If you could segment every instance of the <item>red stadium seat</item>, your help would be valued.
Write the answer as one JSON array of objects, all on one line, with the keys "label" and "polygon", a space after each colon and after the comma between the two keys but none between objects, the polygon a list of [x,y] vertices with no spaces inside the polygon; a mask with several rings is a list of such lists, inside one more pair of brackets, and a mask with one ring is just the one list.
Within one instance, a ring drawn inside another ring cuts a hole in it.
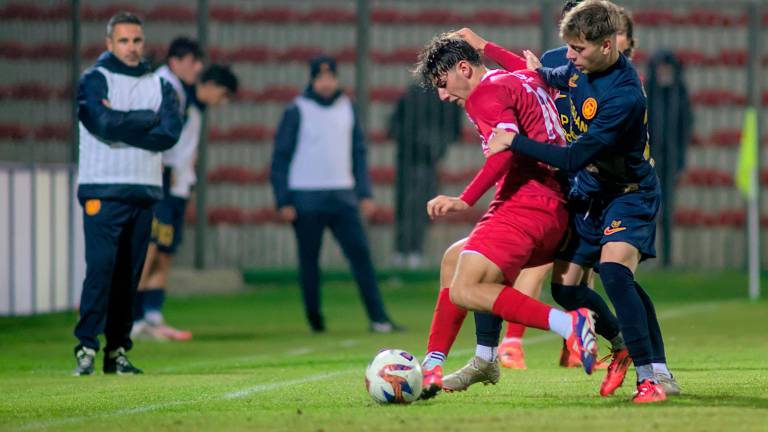
[{"label": "red stadium seat", "polygon": [[391,103],[397,101],[403,94],[406,90],[401,86],[388,86],[384,87],[375,87],[370,90],[370,99],[373,101],[383,102],[387,102]]},{"label": "red stadium seat", "polygon": [[44,20],[50,18],[45,8],[32,4],[26,3],[14,2],[6,5],[0,10],[0,19],[7,20]]},{"label": "red stadium seat", "polygon": [[369,174],[372,182],[379,184],[387,184],[389,185],[394,184],[395,178],[395,167],[369,167]]},{"label": "red stadium seat", "polygon": [[327,7],[325,8],[316,8],[300,16],[300,20],[312,23],[327,23],[331,24],[338,23],[351,23],[356,21],[356,13],[354,9],[340,8]]},{"label": "red stadium seat", "polygon": [[233,5],[211,5],[209,9],[209,17],[216,21],[226,22],[228,23],[237,21],[241,19],[245,16],[245,12],[238,7]]},{"label": "red stadium seat", "polygon": [[0,123],[0,139],[19,140],[25,139],[28,134],[26,130],[23,125],[19,124],[5,123]]},{"label": "red stadium seat", "polygon": [[371,21],[375,23],[390,24],[390,25],[395,24],[403,23],[406,17],[406,14],[400,10],[396,9],[381,8],[377,8],[372,10],[371,17]]},{"label": "red stadium seat", "polygon": [[144,15],[142,10],[138,10],[135,4],[128,3],[120,4],[114,3],[99,7],[88,5],[81,6],[81,16],[84,21],[105,21],[109,19],[119,11],[132,11],[140,16]]},{"label": "red stadium seat", "polygon": [[372,130],[368,132],[367,138],[370,142],[376,144],[381,144],[389,142],[389,138],[386,130]]},{"label": "red stadium seat", "polygon": [[226,224],[241,225],[246,223],[248,218],[246,212],[239,208],[229,207],[220,207],[222,208],[207,209],[208,223],[212,225]]},{"label": "red stadium seat", "polygon": [[25,45],[19,42],[13,41],[2,41],[0,44],[0,57],[4,58],[13,59],[21,59],[27,57],[27,49]]},{"label": "red stadium seat", "polygon": [[407,21],[414,24],[443,25],[460,23],[467,20],[460,14],[449,9],[442,10],[434,8],[427,8],[409,15]]},{"label": "red stadium seat", "polygon": [[224,50],[219,50],[222,61],[235,62],[246,62],[259,63],[268,61],[274,58],[275,56],[272,50],[266,47],[257,45],[251,45],[253,46],[239,47],[228,52]]},{"label": "red stadium seat", "polygon": [[723,129],[715,131],[711,134],[709,142],[719,147],[732,147],[740,145],[741,133],[741,129]]},{"label": "red stadium seat", "polygon": [[285,50],[281,53],[277,54],[277,59],[283,61],[294,61],[305,62],[316,56],[327,53],[327,51],[320,47],[306,46],[294,46]]},{"label": "red stadium seat", "polygon": [[[472,15],[466,18],[466,21],[484,25],[520,26],[521,25],[538,25],[538,15],[536,10],[530,13],[521,14],[505,10],[500,10],[486,9],[477,11]],[[536,15],[534,19],[534,14]]]},{"label": "red stadium seat", "polygon": [[691,96],[691,100],[695,104],[706,106],[713,106],[744,105],[746,102],[746,98],[742,93],[721,89],[707,89],[698,91]]},{"label": "red stadium seat", "polygon": [[268,7],[251,11],[244,14],[244,19],[251,22],[280,23],[290,22],[299,20],[301,16],[301,13],[291,8],[283,7]]},{"label": "red stadium seat", "polygon": [[274,131],[258,125],[238,125],[226,130],[212,128],[209,133],[209,138],[212,142],[229,141],[257,141],[271,140],[274,135]]},{"label": "red stadium seat", "polygon": [[43,124],[33,130],[34,137],[39,140],[56,140],[65,141],[71,139],[71,126],[56,124]]},{"label": "red stadium seat", "polygon": [[152,22],[160,21],[171,22],[191,22],[196,20],[197,14],[195,9],[181,4],[175,4],[171,5],[157,5],[146,13],[147,19]]}]

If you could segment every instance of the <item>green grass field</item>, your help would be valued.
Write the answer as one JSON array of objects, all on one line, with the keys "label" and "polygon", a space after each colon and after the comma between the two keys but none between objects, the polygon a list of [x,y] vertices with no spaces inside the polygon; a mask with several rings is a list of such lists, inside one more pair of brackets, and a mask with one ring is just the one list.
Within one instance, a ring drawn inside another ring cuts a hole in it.
[{"label": "green grass field", "polygon": [[[103,376],[71,377],[74,313],[25,318],[0,318],[0,430],[229,430],[380,431],[563,430],[768,431],[768,302],[747,303],[744,277],[736,273],[723,275],[652,273],[640,278],[656,299],[667,344],[669,362],[686,394],[654,406],[634,406],[629,403],[633,378],[610,399],[597,396],[602,370],[590,377],[579,370],[563,370],[556,366],[561,342],[544,332],[530,330],[526,337],[527,371],[505,371],[498,386],[478,386],[459,394],[442,394],[436,399],[407,406],[378,406],[364,390],[363,370],[380,347],[400,347],[422,357],[435,294],[433,283],[384,281],[382,288],[392,315],[409,329],[406,333],[380,336],[369,334],[355,288],[347,282],[327,283],[324,299],[329,331],[324,335],[310,335],[303,320],[297,287],[293,284],[262,286],[243,294],[169,299],[166,315],[173,324],[194,330],[194,341],[183,343],[137,342],[130,359],[147,374],[130,377]],[[449,371],[462,365],[474,348],[472,320],[468,321],[447,364]]]}]

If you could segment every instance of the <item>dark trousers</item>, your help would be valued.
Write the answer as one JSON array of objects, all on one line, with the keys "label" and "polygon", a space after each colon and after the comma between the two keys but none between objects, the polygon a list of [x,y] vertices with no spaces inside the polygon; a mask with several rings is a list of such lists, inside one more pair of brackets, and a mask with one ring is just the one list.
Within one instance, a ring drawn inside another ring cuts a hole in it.
[{"label": "dark trousers", "polygon": [[433,165],[411,164],[407,166],[398,166],[396,182],[395,236],[397,252],[402,254],[422,252],[425,237],[429,223],[429,219],[426,210],[426,203],[437,195],[437,168]]},{"label": "dark trousers", "polygon": [[370,320],[380,322],[389,320],[384,308],[377,283],[367,240],[358,209],[358,201],[353,191],[293,191],[292,195],[297,217],[293,224],[298,245],[300,280],[306,314],[311,325],[322,321],[320,294],[320,277],[319,258],[324,230],[328,227],[338,242],[349,263]]},{"label": "dark trousers", "polygon": [[133,320],[133,304],[145,259],[151,230],[152,214],[151,204],[137,205],[112,200],[87,200],[84,204],[84,220],[86,272],[80,304],[80,319],[75,329],[75,335],[83,346],[98,350],[99,344],[98,335],[103,332],[106,339],[105,351],[109,352],[120,347],[129,350],[132,346],[130,336]]}]

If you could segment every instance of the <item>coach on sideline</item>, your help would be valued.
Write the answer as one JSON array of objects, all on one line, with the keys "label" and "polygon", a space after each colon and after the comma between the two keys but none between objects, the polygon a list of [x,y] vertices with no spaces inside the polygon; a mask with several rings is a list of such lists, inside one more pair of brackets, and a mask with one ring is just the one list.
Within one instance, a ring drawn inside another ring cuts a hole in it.
[{"label": "coach on sideline", "polygon": [[99,348],[98,333],[104,332],[106,340],[103,373],[136,374],[143,372],[128,361],[126,353],[131,347],[132,308],[150,237],[153,204],[163,197],[161,152],[170,148],[178,141],[183,125],[176,94],[171,85],[152,73],[147,63],[142,60],[144,41],[142,20],[131,13],[119,12],[108,21],[106,43],[108,51],[100,56],[96,64],[83,73],[78,87],[79,149],[78,197],[84,211],[86,273],[80,303],[80,318],[74,332],[80,343],[75,347],[76,363],[75,375],[89,375],[93,373],[96,352]]}]

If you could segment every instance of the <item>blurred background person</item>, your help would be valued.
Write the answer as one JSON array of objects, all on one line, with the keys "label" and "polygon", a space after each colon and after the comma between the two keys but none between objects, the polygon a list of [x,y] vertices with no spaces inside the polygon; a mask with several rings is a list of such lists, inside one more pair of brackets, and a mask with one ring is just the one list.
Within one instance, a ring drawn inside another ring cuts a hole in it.
[{"label": "blurred background person", "polygon": [[203,113],[207,107],[223,104],[237,92],[238,80],[229,68],[213,64],[203,73],[204,53],[197,42],[184,36],[173,40],[169,47],[166,64],[157,70],[157,74],[172,84],[180,100],[180,105],[185,121],[179,141],[173,148],[162,154],[164,198],[155,205],[151,240],[137,298],[132,337],[166,340],[188,340],[193,337],[190,331],[177,329],[167,324],[162,313],[172,258],[182,241],[186,209],[193,185],[196,181],[195,166],[198,145],[200,140]]},{"label": "blurred background person", "polygon": [[320,305],[320,279],[319,258],[324,230],[329,227],[339,244],[349,263],[367,312],[371,331],[385,333],[396,330],[383,305],[360,212],[367,217],[375,210],[367,166],[364,134],[350,100],[341,90],[337,76],[337,61],[330,56],[320,56],[310,60],[310,82],[304,91],[285,110],[276,133],[270,178],[278,210],[282,219],[292,223],[298,246],[300,282],[307,319],[313,332],[324,332],[326,328]]},{"label": "blurred background person", "polygon": [[455,142],[461,134],[462,119],[460,107],[440,101],[434,89],[427,89],[417,83],[411,83],[396,104],[388,125],[388,136],[396,142],[395,237],[395,251],[392,262],[395,267],[419,268],[424,266],[423,247],[429,221],[425,208],[427,202],[438,194],[438,168],[440,160],[445,156],[449,143]]},{"label": "blurred background person", "polygon": [[653,55],[649,62],[646,84],[648,103],[648,125],[651,142],[651,153],[656,163],[655,167],[661,181],[662,195],[662,205],[660,218],[662,251],[661,256],[662,265],[667,266],[671,263],[672,237],[671,233],[672,215],[674,211],[675,192],[678,176],[685,168],[686,150],[691,140],[694,120],[692,107],[684,77],[683,67],[672,51],[662,50]]}]

